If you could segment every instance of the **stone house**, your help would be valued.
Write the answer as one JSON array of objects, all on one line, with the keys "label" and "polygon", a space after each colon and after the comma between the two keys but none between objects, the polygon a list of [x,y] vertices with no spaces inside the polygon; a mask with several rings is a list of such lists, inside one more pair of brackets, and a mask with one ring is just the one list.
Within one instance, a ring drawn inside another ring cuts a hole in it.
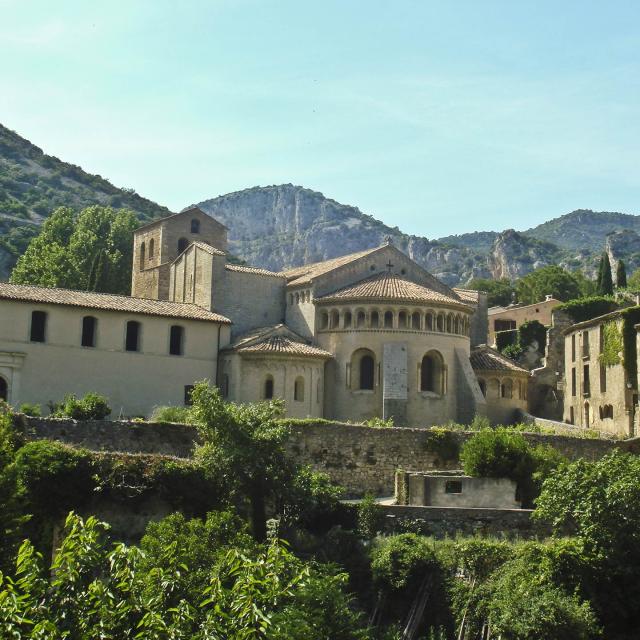
[{"label": "stone house", "polygon": [[492,307],[488,309],[489,332],[488,341],[488,345],[495,346],[496,342],[496,333],[503,331],[511,331],[515,330],[528,321],[536,320],[546,327],[551,326],[552,313],[553,309],[563,303],[549,295],[547,295],[544,301],[528,305],[523,305],[513,304],[505,307],[501,306]]},{"label": "stone house", "polygon": [[[637,384],[637,328],[625,327],[625,323],[633,322],[627,315],[630,309],[625,309],[572,325],[564,331],[564,421],[583,428],[628,437],[636,434],[638,397]],[[629,335],[631,330],[632,336],[629,345],[625,345],[625,334]]]}]

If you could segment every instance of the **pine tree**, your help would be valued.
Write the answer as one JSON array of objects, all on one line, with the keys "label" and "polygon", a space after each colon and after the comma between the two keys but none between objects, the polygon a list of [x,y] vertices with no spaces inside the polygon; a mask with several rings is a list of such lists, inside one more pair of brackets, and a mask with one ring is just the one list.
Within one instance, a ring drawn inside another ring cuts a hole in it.
[{"label": "pine tree", "polygon": [[619,260],[617,265],[616,280],[616,284],[617,288],[627,288],[627,281],[626,268],[625,264],[623,260]]},{"label": "pine tree", "polygon": [[613,295],[613,282],[610,262],[607,254],[603,253],[601,260],[601,270],[599,274],[598,291],[600,295]]}]

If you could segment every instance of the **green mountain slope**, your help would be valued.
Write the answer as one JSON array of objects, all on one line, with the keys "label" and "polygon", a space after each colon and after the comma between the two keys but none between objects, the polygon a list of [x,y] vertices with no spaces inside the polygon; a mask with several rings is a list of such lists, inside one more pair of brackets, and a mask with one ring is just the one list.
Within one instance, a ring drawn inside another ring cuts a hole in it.
[{"label": "green mountain slope", "polygon": [[94,204],[133,209],[142,221],[170,214],[170,210],[140,196],[132,190],[119,189],[100,176],[89,174],[78,167],[45,154],[42,150],[6,127],[0,125],[0,278],[5,277],[17,258],[24,250],[30,239],[36,234],[41,223],[52,210],[59,206],[69,206],[79,209]]}]

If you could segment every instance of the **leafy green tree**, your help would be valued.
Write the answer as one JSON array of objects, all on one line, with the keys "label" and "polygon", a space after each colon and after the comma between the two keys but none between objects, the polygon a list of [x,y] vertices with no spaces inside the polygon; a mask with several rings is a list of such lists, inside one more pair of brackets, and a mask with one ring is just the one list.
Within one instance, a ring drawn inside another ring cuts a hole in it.
[{"label": "leafy green tree", "polygon": [[134,212],[126,210],[115,210],[108,207],[92,206],[83,210],[76,216],[73,210],[63,207],[55,210],[45,222],[39,235],[32,239],[24,254],[19,259],[10,277],[12,283],[126,294],[130,291],[132,260],[133,232],[138,225]]},{"label": "leafy green tree", "polygon": [[486,292],[488,306],[507,306],[512,303],[515,291],[514,287],[508,279],[502,279],[496,280],[481,278],[473,278],[466,286],[467,288]]},{"label": "leafy green tree", "polygon": [[619,260],[617,265],[616,276],[616,284],[617,288],[627,288],[627,283],[626,266],[623,260]]},{"label": "leafy green tree", "polygon": [[636,269],[629,277],[627,281],[627,288],[633,291],[640,291],[640,269]]},{"label": "leafy green tree", "polygon": [[564,301],[580,297],[580,286],[572,274],[557,266],[553,265],[537,269],[520,279],[516,285],[518,302],[525,304],[533,304],[544,300],[546,295],[550,295],[559,300]]}]

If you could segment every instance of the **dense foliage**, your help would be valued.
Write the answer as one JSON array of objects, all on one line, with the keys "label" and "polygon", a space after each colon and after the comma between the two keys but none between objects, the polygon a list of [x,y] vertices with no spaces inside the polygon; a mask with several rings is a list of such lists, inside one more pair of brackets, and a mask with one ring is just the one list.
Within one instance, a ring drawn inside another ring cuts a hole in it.
[{"label": "dense foliage", "polygon": [[611,267],[608,254],[604,252],[601,257],[598,270],[596,282],[596,290],[599,295],[605,296],[613,294],[613,283]]},{"label": "dense foliage", "polygon": [[107,207],[91,206],[76,214],[72,209],[63,207],[56,209],[45,221],[39,234],[29,244],[25,252],[19,259],[11,275],[11,282],[18,284],[29,284],[50,287],[60,287],[78,290],[128,294],[130,290],[132,262],[133,232],[139,224],[134,213],[128,210],[117,210]]},{"label": "dense foliage", "polygon": [[466,286],[467,288],[480,291],[487,292],[487,303],[489,307],[496,306],[507,306],[514,301],[515,289],[512,284],[508,279],[503,279],[495,280],[484,278],[473,278]]},{"label": "dense foliage", "polygon": [[73,394],[67,395],[60,404],[54,405],[51,413],[52,417],[58,417],[62,418],[66,417],[78,420],[101,420],[108,416],[111,412],[107,398],[96,393],[91,392],[79,399]]},{"label": "dense foliage", "polygon": [[571,300],[560,305],[555,308],[566,313],[575,323],[586,321],[614,311],[618,309],[618,305],[614,298],[610,296],[592,296]]},{"label": "dense foliage", "polygon": [[519,280],[516,285],[518,303],[531,304],[544,300],[547,295],[562,301],[566,301],[580,297],[581,292],[579,283],[574,276],[560,267],[551,265],[533,271]]},{"label": "dense foliage", "polygon": [[627,288],[627,281],[626,266],[623,260],[619,260],[617,264],[616,273],[616,284],[617,288],[622,289]]}]

